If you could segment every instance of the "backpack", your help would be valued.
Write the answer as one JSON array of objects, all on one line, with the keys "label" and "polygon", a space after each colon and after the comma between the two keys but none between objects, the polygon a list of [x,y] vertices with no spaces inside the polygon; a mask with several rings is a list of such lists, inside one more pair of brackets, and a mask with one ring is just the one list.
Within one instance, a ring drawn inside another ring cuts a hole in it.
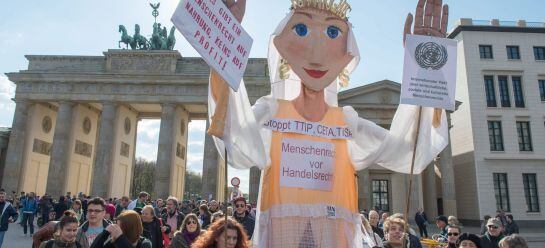
[{"label": "backpack", "polygon": [[[46,248],[53,248],[54,243],[54,239],[50,239],[52,240],[47,241],[45,247]],[[78,242],[76,240],[76,247],[78,248],[82,248],[82,245]]]}]

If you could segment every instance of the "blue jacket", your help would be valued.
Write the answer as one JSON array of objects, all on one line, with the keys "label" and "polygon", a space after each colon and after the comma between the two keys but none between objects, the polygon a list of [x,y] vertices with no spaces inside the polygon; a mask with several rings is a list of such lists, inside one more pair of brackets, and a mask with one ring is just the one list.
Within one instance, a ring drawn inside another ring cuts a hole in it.
[{"label": "blue jacket", "polygon": [[25,212],[31,212],[34,214],[36,214],[38,209],[38,206],[36,198],[27,198],[22,201],[22,206],[23,206],[22,210],[23,214]]},{"label": "blue jacket", "polygon": [[13,220],[16,220],[18,217],[18,212],[13,207],[10,202],[6,201],[3,209],[2,214],[0,218],[0,232],[6,231],[8,230],[9,220],[10,216]]}]

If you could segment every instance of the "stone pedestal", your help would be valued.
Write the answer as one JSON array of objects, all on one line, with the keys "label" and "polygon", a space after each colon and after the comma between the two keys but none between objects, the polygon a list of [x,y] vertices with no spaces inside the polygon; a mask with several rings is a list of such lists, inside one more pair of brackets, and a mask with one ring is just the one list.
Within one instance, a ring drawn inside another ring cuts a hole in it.
[{"label": "stone pedestal", "polygon": [[249,195],[249,199],[250,203],[257,203],[258,201],[259,190],[260,184],[261,170],[257,167],[252,167],[250,170],[250,176]]},{"label": "stone pedestal", "polygon": [[358,171],[357,173],[358,179],[357,177],[358,191],[358,204],[359,210],[367,209],[368,210],[372,209],[371,195],[370,184],[371,184],[370,179],[370,174],[369,169],[363,169],[365,170]]},{"label": "stone pedestal", "polygon": [[428,218],[432,218],[438,215],[437,202],[437,196],[436,177],[434,164],[432,164],[422,173],[423,179],[423,183],[424,205],[424,210],[428,217]]},{"label": "stone pedestal", "polygon": [[69,145],[72,138],[71,129],[74,103],[70,102],[60,102],[59,107],[53,140],[46,190],[47,193],[54,197],[57,197],[65,194],[66,182],[69,165],[69,158],[71,150]]},{"label": "stone pedestal", "polygon": [[[202,190],[201,192],[203,199],[208,199],[211,194],[213,199],[217,199],[217,190],[219,169],[218,166],[218,155],[216,147],[212,136],[205,134],[204,154],[203,163],[202,186]],[[208,130],[209,126],[209,122],[207,119],[206,130]]]},{"label": "stone pedestal", "polygon": [[91,195],[104,197],[108,195],[110,186],[109,176],[112,172],[112,163],[114,154],[115,126],[115,121],[117,113],[117,104],[110,102],[105,102],[103,104],[99,127],[99,138],[98,138],[95,162],[93,166],[92,188]]},{"label": "stone pedestal", "polygon": [[174,115],[175,105],[168,103],[162,105],[162,111],[160,128],[158,148],[157,162],[155,174],[153,198],[164,198],[168,197],[170,180],[170,169],[173,157],[173,151],[172,146],[174,142]]},{"label": "stone pedestal", "polygon": [[26,136],[28,113],[30,103],[26,101],[16,101],[16,106],[13,121],[6,158],[3,182],[2,181],[2,186],[7,192],[16,191],[18,192],[21,187],[22,179],[20,181],[23,164],[23,158]]},{"label": "stone pedestal", "polygon": [[[440,169],[442,177],[442,194],[444,214],[457,216],[457,208],[455,186],[455,178],[453,165],[452,160],[452,152],[450,138],[450,131],[449,133],[449,143],[445,149],[440,153]],[[451,122],[450,113],[447,113],[448,125],[449,125],[449,131],[451,127]]]}]

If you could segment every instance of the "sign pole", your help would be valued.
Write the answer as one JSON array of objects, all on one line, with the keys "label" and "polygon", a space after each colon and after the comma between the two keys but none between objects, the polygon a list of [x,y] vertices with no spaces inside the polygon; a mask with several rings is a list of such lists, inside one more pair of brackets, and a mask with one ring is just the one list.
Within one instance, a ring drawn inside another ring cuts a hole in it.
[{"label": "sign pole", "polygon": [[227,211],[228,207],[228,186],[227,182],[228,176],[228,155],[226,147],[225,149],[225,159],[224,163],[225,169],[224,168],[225,178],[224,198],[225,202],[224,201],[225,206],[225,210],[224,214],[225,218],[224,227],[224,243],[226,248],[227,246],[227,237],[228,217]]},{"label": "sign pole", "polygon": [[[406,206],[404,215],[404,219],[406,224],[405,231],[408,238],[409,232],[408,215],[409,213],[412,188],[413,179],[414,171],[414,167],[416,155],[416,151],[418,143],[419,134],[421,122],[422,105],[418,107],[417,120],[417,124],[415,133],[416,135],[414,143],[413,153],[411,162],[411,166],[409,178],[409,186],[407,192],[406,202]],[[402,247],[406,247],[405,246],[406,239],[404,238],[403,238]]]}]

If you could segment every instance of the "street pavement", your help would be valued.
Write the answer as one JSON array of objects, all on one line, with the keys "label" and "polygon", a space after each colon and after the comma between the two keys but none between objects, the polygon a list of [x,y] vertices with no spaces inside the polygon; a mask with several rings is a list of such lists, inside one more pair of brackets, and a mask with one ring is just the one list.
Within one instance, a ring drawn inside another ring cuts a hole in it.
[{"label": "street pavement", "polygon": [[[6,234],[5,234],[3,246],[1,248],[32,248],[32,238],[27,236],[22,238],[23,230],[22,226],[18,224],[12,223],[9,228]],[[521,228],[521,235],[526,238],[529,244],[529,248],[545,248],[545,227],[541,228]],[[462,232],[479,233],[480,229],[479,227],[463,227]],[[428,231],[430,234],[439,232],[435,226],[430,226]],[[417,233],[418,231],[417,227],[413,227]],[[38,230],[37,226],[35,230]]]}]

